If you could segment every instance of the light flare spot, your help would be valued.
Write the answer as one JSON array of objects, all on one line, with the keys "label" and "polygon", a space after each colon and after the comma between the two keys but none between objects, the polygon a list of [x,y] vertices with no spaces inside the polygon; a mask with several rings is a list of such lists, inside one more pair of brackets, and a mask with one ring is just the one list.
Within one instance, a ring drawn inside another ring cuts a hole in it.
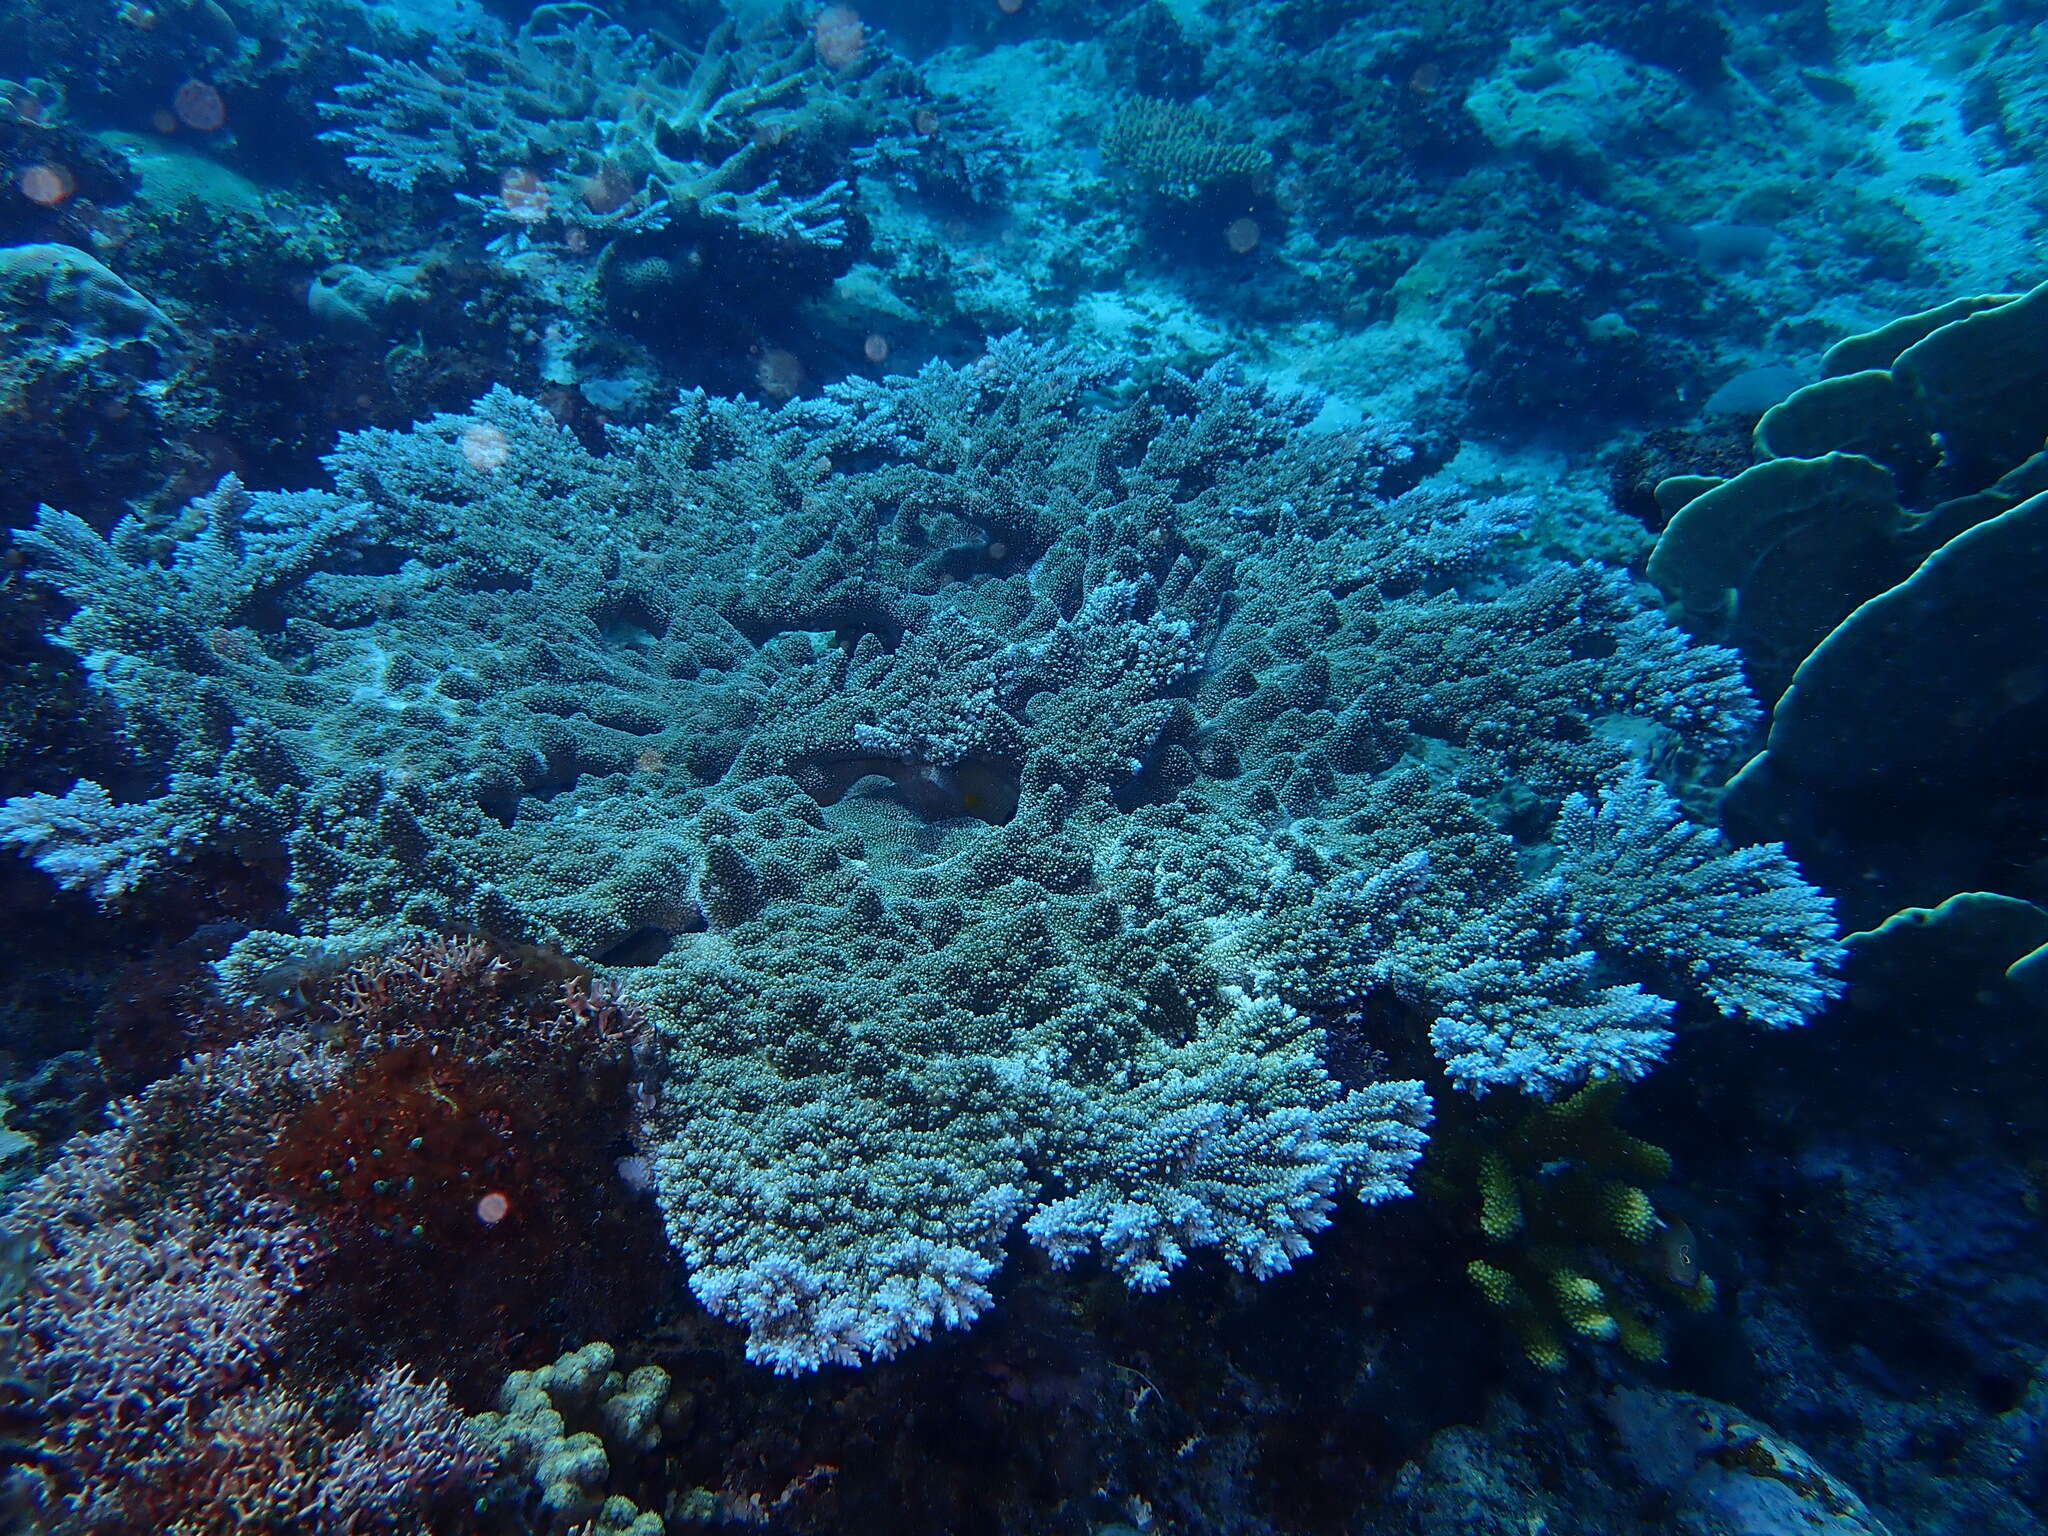
[{"label": "light flare spot", "polygon": [[17,185],[21,195],[29,201],[43,207],[55,207],[70,198],[75,190],[75,180],[66,168],[48,163],[37,163],[23,167],[17,176]]},{"label": "light flare spot", "polygon": [[844,71],[859,61],[865,46],[865,29],[860,17],[849,5],[834,4],[821,11],[812,24],[814,46],[821,61],[834,71]]},{"label": "light flare spot", "polygon": [[763,393],[776,400],[787,400],[801,392],[806,381],[806,371],[801,360],[788,350],[777,347],[769,347],[762,350],[755,360],[754,374],[756,383]]},{"label": "light flare spot", "polygon": [[535,171],[521,167],[507,170],[501,174],[499,199],[507,217],[518,224],[533,225],[544,221],[548,215],[550,200],[548,188]]},{"label": "light flare spot", "polygon": [[189,80],[176,90],[172,105],[177,119],[187,127],[199,132],[215,132],[225,125],[227,115],[224,101],[217,90],[203,81]]}]

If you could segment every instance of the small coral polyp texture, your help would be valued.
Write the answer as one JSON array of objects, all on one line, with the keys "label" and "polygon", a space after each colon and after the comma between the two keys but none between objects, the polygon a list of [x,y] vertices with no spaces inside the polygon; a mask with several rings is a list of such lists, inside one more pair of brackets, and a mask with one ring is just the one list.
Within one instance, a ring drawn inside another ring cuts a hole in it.
[{"label": "small coral polyp texture", "polygon": [[[1159,1288],[1198,1250],[1257,1277],[1300,1260],[1341,1200],[1399,1196],[1425,1144],[1430,1092],[1555,1094],[1652,1070],[1678,1029],[1721,1015],[1789,1025],[1833,995],[1833,914],[1776,847],[1731,850],[1671,792],[1746,746],[1757,715],[1732,652],[1689,640],[1626,573],[1540,553],[1527,505],[1477,496],[1437,475],[1417,439],[1383,422],[1340,435],[1309,430],[1320,401],[1263,387],[1226,366],[1133,389],[1130,368],[1007,337],[972,365],[838,385],[775,409],[688,393],[667,420],[587,446],[533,402],[495,391],[466,414],[342,441],[328,492],[213,494],[174,541],[49,512],[23,540],[41,578],[77,605],[60,633],[164,770],[163,795],[120,805],[95,784],[8,803],[0,832],[60,879],[118,904],[198,854],[285,861],[289,927],[244,938],[220,969],[244,993],[286,986],[320,957],[453,927],[561,950],[616,977],[649,1016],[636,1127],[670,1236],[706,1305],[747,1328],[752,1356],[783,1372],[885,1356],[987,1310],[1014,1230],[1063,1265],[1094,1253],[1133,1288]],[[436,1137],[437,1070],[394,1056],[395,1108],[348,1135]]]}]

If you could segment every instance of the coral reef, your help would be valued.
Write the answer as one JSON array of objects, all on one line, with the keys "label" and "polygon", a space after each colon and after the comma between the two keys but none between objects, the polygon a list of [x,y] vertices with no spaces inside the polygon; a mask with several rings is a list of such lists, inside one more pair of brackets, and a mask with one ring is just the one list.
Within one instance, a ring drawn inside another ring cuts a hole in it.
[{"label": "coral reef", "polygon": [[2048,808],[2044,808],[2048,41],[2031,4],[1074,0],[619,0],[0,0],[0,524],[0,1089],[0,1528],[630,1536],[701,1528],[1038,1536],[1634,1536],[1651,1531],[2037,1534],[2047,1513]]},{"label": "coral reef", "polygon": [[348,1432],[317,1415],[320,1395],[280,1367],[287,1318],[332,1256],[316,1227],[266,1189],[253,1153],[273,1116],[332,1071],[303,1036],[278,1035],[202,1058],[119,1107],[112,1129],[72,1141],[21,1193],[4,1219],[8,1234],[30,1253],[29,1277],[0,1320],[45,1431],[29,1475],[60,1530],[174,1529],[223,1533],[286,1520],[309,1532],[399,1531],[486,1474],[490,1456],[451,1406],[445,1386],[390,1365],[362,1382]]},{"label": "coral reef", "polygon": [[[664,1526],[658,1513],[638,1510],[624,1494],[606,1492],[610,1468],[608,1449],[621,1455],[646,1454],[660,1442],[660,1416],[670,1378],[660,1366],[647,1363],[624,1375],[612,1369],[615,1354],[610,1345],[594,1341],[539,1369],[511,1373],[501,1391],[498,1410],[472,1418],[470,1428],[497,1450],[504,1463],[531,1476],[547,1521],[607,1536],[659,1536]],[[569,1432],[569,1416],[597,1427]]]},{"label": "coral reef", "polygon": [[[477,944],[438,943],[305,982],[306,1016],[281,1025],[263,1010],[233,1015],[241,1036],[111,1107],[112,1128],[73,1138],[17,1196],[3,1223],[28,1254],[27,1281],[0,1318],[43,1432],[31,1475],[63,1529],[229,1531],[289,1520],[308,1532],[402,1531],[485,1482],[499,1455],[453,1406],[447,1386],[390,1355],[405,1348],[459,1370],[502,1365],[502,1327],[570,1326],[586,1306],[620,1307],[631,1264],[631,1224],[603,1210],[624,1109],[624,1067],[633,1017],[607,996],[533,959],[517,967]],[[659,1392],[636,1374],[608,1413],[626,1441],[642,1436]],[[599,1249],[612,1275],[580,1296],[546,1299]]]},{"label": "coral reef", "polygon": [[810,69],[810,39],[754,37],[743,47],[728,21],[695,58],[658,57],[648,40],[569,9],[548,7],[506,40],[490,34],[442,43],[424,64],[365,55],[365,79],[342,87],[324,112],[340,125],[328,133],[347,150],[350,165],[374,181],[408,192],[423,183],[455,188],[497,230],[506,250],[524,249],[537,236],[556,239],[660,230],[672,219],[725,225],[772,250],[785,245],[837,248],[847,240],[846,182],[783,185],[797,165],[772,147],[802,132],[794,110]]},{"label": "coral reef", "polygon": [[1168,100],[1139,95],[1119,108],[1104,137],[1102,151],[1105,160],[1130,178],[1148,196],[1173,203],[1243,202],[1257,194],[1271,175],[1272,157],[1268,151],[1240,139],[1215,115],[1200,108]]},{"label": "coral reef", "polygon": [[1859,1497],[1801,1451],[1717,1401],[1647,1389],[1629,1389],[1613,1393],[1602,1405],[1630,1462],[1646,1481],[1669,1495],[1680,1519],[1691,1525],[1759,1531],[1824,1532],[1832,1536],[1886,1536],[1886,1527],[1871,1514]]},{"label": "coral reef", "polygon": [[[92,256],[65,243],[0,247],[0,310],[4,310],[4,361],[0,367],[0,442],[21,484],[68,489],[92,506],[106,505],[149,485],[152,469],[161,474],[160,420],[167,391],[178,369],[183,342],[177,327],[164,311]],[[30,509],[11,495],[0,511],[14,521]],[[63,467],[47,462],[61,453]]]},{"label": "coral reef", "polygon": [[2048,486],[2039,443],[2048,427],[2037,404],[2042,379],[2031,357],[2048,331],[2048,287],[2024,296],[1988,296],[1957,301],[1838,343],[1823,357],[1823,379],[1796,391],[1763,415],[1754,433],[1759,462],[1724,480],[1687,475],[1661,483],[1657,498],[1671,519],[1650,559],[1649,574],[1685,608],[1691,628],[1738,645],[1761,692],[1776,699],[1803,658],[1862,601],[1902,579],[1943,542]]},{"label": "coral reef", "polygon": [[[118,807],[91,786],[9,803],[8,832],[52,872],[112,899],[202,848],[282,851],[296,934],[250,935],[221,966],[235,987],[274,990],[309,962],[458,923],[618,965],[661,1029],[638,1129],[697,1293],[784,1370],[884,1354],[984,1312],[1002,1238],[1013,1223],[1061,1262],[1096,1246],[1131,1285],[1154,1287],[1200,1246],[1257,1276],[1287,1268],[1347,1188],[1372,1201],[1401,1192],[1427,1110],[1420,1083],[1384,1079],[1373,1054],[1433,1051],[1458,1087],[1563,1091],[1599,1072],[1640,1075],[1664,1053],[1681,1005],[1787,1023],[1830,995],[1827,908],[1771,849],[1730,853],[1629,768],[1637,749],[1589,722],[1618,716],[1696,762],[1726,754],[1753,718],[1726,653],[1687,646],[1619,575],[1541,558],[1516,540],[1517,508],[1439,489],[1376,497],[1383,442],[1302,434],[1316,402],[1255,389],[1219,369],[1110,406],[1087,403],[1108,370],[1008,339],[972,368],[843,389],[775,413],[700,397],[595,457],[532,405],[501,394],[408,435],[366,434],[334,456],[338,494],[254,495],[227,484],[195,510],[195,533],[149,559],[140,526],[100,536],[54,512],[29,537],[43,576],[81,606],[63,632],[172,776],[165,795]],[[1555,862],[1541,879],[1519,863],[1513,816]],[[361,572],[369,548],[404,560],[393,577]],[[1414,1033],[1345,1024],[1405,1014]]]},{"label": "coral reef", "polygon": [[1765,688],[1781,691],[1764,751],[1730,784],[1729,811],[1739,825],[1780,835],[1831,878],[1860,926],[1873,929],[1904,907],[1932,907],[1975,887],[2038,903],[2048,892],[2016,849],[2043,846],[2048,826],[2039,795],[2040,693],[2030,680],[2043,629],[2030,595],[2040,574],[2041,524],[2048,515],[2048,466],[2038,352],[2048,321],[2048,286],[2023,294],[1960,298],[1838,342],[1824,358],[1824,376],[1764,414],[1755,432],[1760,461],[1727,481],[1688,476],[1662,483],[1658,498],[1676,510],[1648,565],[1697,632],[1733,639]]}]

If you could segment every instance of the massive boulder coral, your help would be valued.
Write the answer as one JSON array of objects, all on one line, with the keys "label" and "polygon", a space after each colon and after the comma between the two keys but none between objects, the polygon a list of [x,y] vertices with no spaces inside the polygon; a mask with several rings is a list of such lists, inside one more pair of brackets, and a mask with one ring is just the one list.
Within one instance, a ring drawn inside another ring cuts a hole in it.
[{"label": "massive boulder coral", "polygon": [[172,319],[152,300],[86,252],[67,244],[37,243],[0,247],[0,449],[8,465],[9,484],[0,490],[0,515],[22,522],[34,499],[28,486],[64,486],[95,505],[118,505],[162,468],[161,424],[169,393],[184,358],[184,341]]},{"label": "massive boulder coral", "polygon": [[1830,910],[1776,848],[1731,851],[1643,774],[1722,763],[1756,722],[1732,652],[1690,643],[1622,573],[1543,557],[1521,533],[1529,509],[1436,484],[1382,497],[1416,449],[1399,432],[1311,433],[1318,401],[1253,385],[1226,367],[1130,392],[1118,367],[1008,337],[973,365],[844,386],[776,410],[688,394],[665,423],[616,431],[596,454],[531,402],[497,391],[466,414],[343,441],[330,494],[214,493],[179,530],[125,523],[108,538],[57,512],[24,539],[41,575],[78,609],[64,630],[166,781],[160,797],[121,807],[92,786],[10,802],[0,828],[55,876],[114,901],[201,848],[276,868],[289,894],[286,922],[240,942],[221,971],[241,991],[291,986],[324,959],[419,929],[466,925],[610,966],[654,1022],[638,1128],[671,1237],[711,1309],[749,1327],[751,1354],[785,1372],[885,1355],[982,1312],[1013,1227],[1061,1264],[1094,1249],[1133,1287],[1159,1286],[1198,1248],[1258,1277],[1299,1259],[1342,1195],[1396,1196],[1423,1146],[1429,1072],[1464,1090],[1551,1093],[1652,1068],[1676,1029],[1718,1013],[1788,1024],[1833,992]]}]

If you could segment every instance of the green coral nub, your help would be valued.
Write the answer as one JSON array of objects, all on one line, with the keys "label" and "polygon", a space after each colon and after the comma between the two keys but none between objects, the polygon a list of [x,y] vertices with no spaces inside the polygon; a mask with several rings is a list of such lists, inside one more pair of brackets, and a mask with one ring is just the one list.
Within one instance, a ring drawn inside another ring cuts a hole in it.
[{"label": "green coral nub", "polygon": [[[669,1376],[661,1367],[649,1363],[624,1376],[613,1368],[615,1354],[611,1345],[594,1341],[537,1370],[512,1372],[500,1392],[499,1411],[476,1415],[469,1424],[512,1467],[525,1469],[540,1492],[540,1503],[558,1529],[575,1528],[592,1536],[662,1536],[660,1515],[640,1510],[625,1496],[606,1492],[613,1456],[652,1451],[660,1437],[659,1413],[668,1396]],[[596,1428],[569,1429],[570,1419],[593,1424]]]},{"label": "green coral nub", "polygon": [[1615,1344],[1635,1360],[1662,1359],[1665,1339],[1655,1317],[1654,1297],[1662,1294],[1692,1313],[1710,1311],[1717,1295],[1711,1281],[1698,1271],[1689,1228],[1659,1213],[1647,1187],[1669,1178],[1672,1160],[1664,1149],[1624,1131],[1613,1120],[1623,1090],[1619,1080],[1602,1079],[1555,1103],[1529,1105],[1516,1120],[1483,1119],[1439,1135],[1434,1187],[1439,1195],[1467,1203],[1490,1253],[1467,1263],[1467,1275],[1488,1305],[1503,1315],[1532,1364],[1543,1370],[1563,1369],[1570,1337]]},{"label": "green coral nub", "polygon": [[1610,1180],[1601,1191],[1603,1222],[1618,1240],[1635,1245],[1646,1244],[1652,1240],[1659,1228],[1659,1218],[1647,1193],[1637,1185]]},{"label": "green coral nub", "polygon": [[1601,1340],[1613,1339],[1620,1329],[1604,1291],[1597,1281],[1560,1266],[1550,1274],[1551,1294],[1559,1312],[1573,1331],[1585,1337]]},{"label": "green coral nub", "polygon": [[1523,1230],[1524,1214],[1513,1171],[1506,1158],[1497,1151],[1490,1149],[1482,1154],[1479,1170],[1480,1228],[1491,1242],[1505,1242]]}]

